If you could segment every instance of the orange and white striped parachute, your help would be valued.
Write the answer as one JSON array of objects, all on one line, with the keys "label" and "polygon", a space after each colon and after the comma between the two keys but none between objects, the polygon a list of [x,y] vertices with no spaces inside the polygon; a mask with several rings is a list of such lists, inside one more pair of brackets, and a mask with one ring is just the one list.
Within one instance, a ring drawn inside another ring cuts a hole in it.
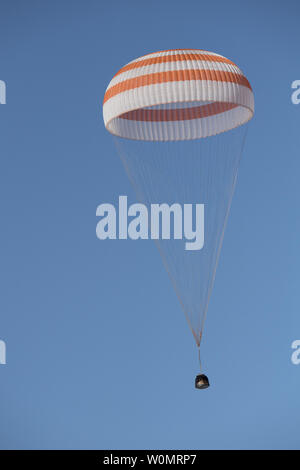
[{"label": "orange and white striped parachute", "polygon": [[197,49],[178,49],[152,53],[132,61],[119,70],[108,85],[104,98],[103,111],[105,127],[114,136],[122,160],[141,201],[147,204],[177,203],[186,204],[204,203],[205,238],[203,248],[198,251],[185,251],[184,240],[166,240],[161,237],[157,242],[166,267],[197,344],[200,345],[204,323],[215,276],[216,269],[236,180],[245,134],[246,124],[254,115],[254,96],[249,82],[238,66],[228,59],[218,54]]},{"label": "orange and white striped parachute", "polygon": [[196,139],[214,135],[229,130],[245,123],[252,117],[254,110],[254,101],[252,89],[247,79],[241,71],[233,62],[218,54],[201,50],[169,50],[146,55],[133,61],[121,68],[111,81],[104,96],[103,113],[105,125],[108,131],[117,136],[133,139],[159,141]]}]

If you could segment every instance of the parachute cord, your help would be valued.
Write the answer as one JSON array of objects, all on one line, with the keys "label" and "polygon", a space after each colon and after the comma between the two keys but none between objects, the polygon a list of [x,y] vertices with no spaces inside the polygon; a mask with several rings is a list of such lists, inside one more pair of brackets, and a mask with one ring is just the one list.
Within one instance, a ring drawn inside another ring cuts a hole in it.
[{"label": "parachute cord", "polygon": [[198,357],[200,369],[200,373],[202,373],[202,366],[200,352],[200,344],[198,347]]}]

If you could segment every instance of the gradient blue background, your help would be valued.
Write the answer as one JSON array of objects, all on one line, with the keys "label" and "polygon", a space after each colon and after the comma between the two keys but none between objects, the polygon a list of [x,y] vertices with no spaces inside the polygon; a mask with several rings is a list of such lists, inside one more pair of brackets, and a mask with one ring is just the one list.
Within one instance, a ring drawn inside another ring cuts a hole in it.
[{"label": "gradient blue background", "polygon": [[[0,1],[0,79],[7,83],[7,104],[0,107],[0,338],[7,343],[7,365],[0,365],[0,445],[1,449],[92,448],[212,449],[219,448],[300,448],[300,366],[291,365],[291,342],[300,338],[299,245],[300,106],[291,104],[291,82],[300,78],[299,27],[300,5],[298,1],[209,1],[191,0],[113,1]],[[256,99],[256,114],[250,126],[207,319],[203,343],[203,359],[212,387],[204,392],[195,391],[193,382],[197,367],[196,347],[153,241],[99,241],[95,234],[97,205],[103,202],[117,203],[119,194],[127,194],[131,203],[137,200],[102,121],[101,104],[107,83],[120,67],[140,55],[168,48],[201,48],[221,53],[239,64],[252,84]]]}]

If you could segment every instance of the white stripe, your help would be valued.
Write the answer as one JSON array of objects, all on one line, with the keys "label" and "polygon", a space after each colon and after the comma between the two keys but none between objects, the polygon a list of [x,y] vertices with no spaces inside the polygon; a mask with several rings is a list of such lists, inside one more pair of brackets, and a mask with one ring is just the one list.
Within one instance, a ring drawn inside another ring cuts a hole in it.
[{"label": "white stripe", "polygon": [[248,87],[230,82],[223,82],[199,80],[185,81],[160,83],[132,89],[118,94],[106,101],[103,106],[103,114],[105,125],[113,119],[131,110],[168,103],[188,102],[195,101],[201,102],[206,101],[219,101],[237,104],[247,107],[254,111],[254,102],[253,93]]},{"label": "white stripe", "polygon": [[126,71],[114,77],[109,84],[106,91],[110,89],[111,87],[128,79],[132,79],[140,76],[155,73],[166,72],[180,70],[207,70],[226,71],[241,75],[243,75],[239,68],[237,66],[226,63],[215,62],[198,60],[192,60],[186,61],[170,62],[158,64],[154,64],[140,67]]},{"label": "white stripe", "polygon": [[139,61],[146,60],[151,58],[167,56],[171,55],[184,54],[193,54],[210,55],[225,58],[225,57],[219,54],[213,52],[196,49],[196,50],[190,49],[192,50],[182,50],[178,49],[180,50],[168,51],[164,51],[153,53],[148,54],[144,56],[142,56],[129,62],[128,64],[131,64]]},{"label": "white stripe", "polygon": [[248,108],[239,107],[220,114],[199,119],[181,121],[163,122],[139,122],[121,119],[116,119],[109,124],[108,129],[112,134],[132,139],[143,140],[165,141],[170,140],[187,140],[201,138],[217,134],[234,128],[247,122],[252,116],[251,112]]}]

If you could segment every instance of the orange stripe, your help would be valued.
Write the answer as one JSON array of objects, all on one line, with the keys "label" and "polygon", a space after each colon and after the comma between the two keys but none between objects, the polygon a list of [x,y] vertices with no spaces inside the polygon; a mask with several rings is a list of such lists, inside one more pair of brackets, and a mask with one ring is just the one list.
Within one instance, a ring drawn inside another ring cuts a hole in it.
[{"label": "orange stripe", "polygon": [[228,59],[222,57],[211,55],[207,55],[196,53],[191,53],[189,54],[179,54],[166,56],[162,56],[146,59],[141,60],[124,66],[116,73],[114,77],[115,77],[122,73],[127,71],[145,66],[164,63],[192,60],[200,60],[212,62],[225,63],[235,65],[233,62]]},{"label": "orange stripe", "polygon": [[153,122],[172,121],[179,121],[203,118],[222,113],[228,111],[237,107],[238,105],[232,103],[216,102],[205,105],[187,108],[169,109],[162,110],[156,109],[140,109],[128,112],[120,116],[121,119],[124,119],[138,121],[149,121]]},{"label": "orange stripe", "polygon": [[242,75],[230,72],[210,70],[202,70],[196,69],[194,70],[182,70],[162,72],[144,75],[123,81],[113,86],[106,91],[103,104],[111,98],[119,93],[140,87],[156,84],[179,81],[194,80],[205,80],[221,82],[228,82],[235,83],[246,86],[251,90],[250,82]]}]

